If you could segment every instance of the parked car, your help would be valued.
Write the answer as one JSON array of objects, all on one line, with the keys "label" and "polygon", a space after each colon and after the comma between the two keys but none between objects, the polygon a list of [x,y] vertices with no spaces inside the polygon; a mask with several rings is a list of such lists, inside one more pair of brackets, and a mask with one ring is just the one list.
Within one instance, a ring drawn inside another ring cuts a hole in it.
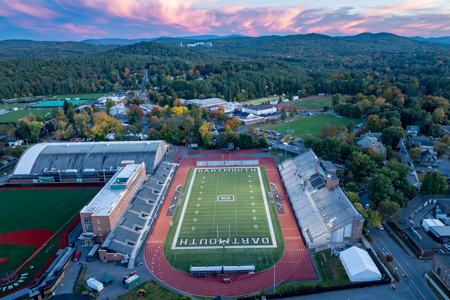
[{"label": "parked car", "polygon": [[432,170],[432,167],[430,166],[426,167],[430,170]]},{"label": "parked car", "polygon": [[437,160],[438,163],[442,163],[442,160]]},{"label": "parked car", "polygon": [[81,256],[81,251],[77,251],[74,256],[73,259],[73,261],[78,261]]},{"label": "parked car", "polygon": [[296,151],[300,150],[298,148],[294,148],[295,152]]},{"label": "parked car", "polygon": [[369,209],[370,205],[368,204],[366,204],[365,207],[365,209]]},{"label": "parked car", "polygon": [[384,230],[384,228],[381,224],[379,228],[380,230]]}]

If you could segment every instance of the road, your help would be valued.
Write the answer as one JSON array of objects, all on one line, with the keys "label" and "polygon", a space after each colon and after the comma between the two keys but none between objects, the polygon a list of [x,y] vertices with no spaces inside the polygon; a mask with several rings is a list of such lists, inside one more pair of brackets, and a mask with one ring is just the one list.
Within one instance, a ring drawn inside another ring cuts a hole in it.
[{"label": "road", "polygon": [[437,299],[437,298],[427,285],[424,278],[424,274],[429,271],[432,260],[430,259],[422,260],[406,255],[390,237],[385,231],[375,228],[371,228],[370,233],[374,241],[371,244],[375,251],[380,251],[384,254],[391,254],[395,257],[391,263],[394,268],[397,268],[398,275],[406,274],[407,278],[401,280],[401,282],[395,284],[397,294],[401,294],[403,299],[409,299],[426,300]]}]

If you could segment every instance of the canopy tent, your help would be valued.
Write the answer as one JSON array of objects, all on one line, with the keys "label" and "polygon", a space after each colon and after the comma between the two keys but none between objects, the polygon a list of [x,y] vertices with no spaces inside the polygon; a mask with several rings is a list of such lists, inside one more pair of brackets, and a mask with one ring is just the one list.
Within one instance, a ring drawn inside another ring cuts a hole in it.
[{"label": "canopy tent", "polygon": [[115,278],[111,275],[107,274],[101,278],[100,281],[103,282],[103,283],[108,285],[112,283],[114,279]]},{"label": "canopy tent", "polygon": [[349,277],[351,282],[372,281],[381,280],[381,274],[372,259],[366,251],[356,247],[352,247],[340,253],[340,258],[345,269]]}]

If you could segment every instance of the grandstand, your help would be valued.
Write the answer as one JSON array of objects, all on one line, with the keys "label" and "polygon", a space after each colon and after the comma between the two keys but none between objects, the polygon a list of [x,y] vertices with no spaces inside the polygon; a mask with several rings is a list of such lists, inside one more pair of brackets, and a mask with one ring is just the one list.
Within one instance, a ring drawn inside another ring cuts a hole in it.
[{"label": "grandstand", "polygon": [[24,153],[18,162],[9,182],[14,183],[64,182],[103,182],[113,177],[121,165],[121,162],[125,160],[132,160],[137,164],[145,163],[147,173],[152,173],[161,161],[168,148],[168,144],[164,141],[129,141],[125,142],[99,142],[77,143],[70,142],[62,143],[41,143],[33,146]]},{"label": "grandstand", "polygon": [[142,185],[136,195],[131,201],[126,210],[104,242],[103,242],[99,251],[100,261],[117,260],[127,262],[129,267],[134,267],[136,258],[158,213],[160,207],[176,170],[176,165],[169,163],[161,163],[154,173],[148,176],[146,180]]},{"label": "grandstand", "polygon": [[339,180],[336,174],[336,169],[331,162],[320,160],[312,150],[311,150],[285,161],[279,165],[279,170],[299,225],[301,229],[306,243],[309,248],[316,248],[331,243],[334,223],[334,230],[333,241],[339,243],[349,241],[354,242],[358,242],[361,237],[364,218],[356,209],[344,193],[339,187]]}]

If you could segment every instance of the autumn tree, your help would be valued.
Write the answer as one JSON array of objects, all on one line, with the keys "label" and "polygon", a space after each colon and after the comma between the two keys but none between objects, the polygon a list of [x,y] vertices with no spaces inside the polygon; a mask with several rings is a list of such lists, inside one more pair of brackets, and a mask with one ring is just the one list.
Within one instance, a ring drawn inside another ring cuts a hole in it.
[{"label": "autumn tree", "polygon": [[130,108],[127,113],[127,119],[130,123],[134,123],[141,120],[144,116],[144,112],[143,112],[142,108],[137,105],[133,104]]}]

